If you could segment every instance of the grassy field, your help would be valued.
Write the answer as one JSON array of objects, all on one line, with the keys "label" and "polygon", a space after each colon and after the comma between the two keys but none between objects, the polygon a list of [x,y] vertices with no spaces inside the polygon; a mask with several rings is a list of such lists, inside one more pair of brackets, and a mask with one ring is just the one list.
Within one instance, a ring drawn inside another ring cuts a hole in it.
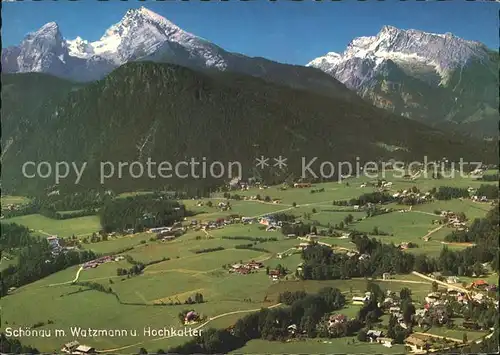
[{"label": "grassy field", "polygon": [[[261,340],[251,340],[243,347],[232,353],[235,354],[260,354],[264,353],[271,354],[346,354],[352,353],[363,354],[377,353],[375,354],[400,354],[405,353],[403,345],[395,345],[390,348],[385,347],[379,344],[361,343],[354,336],[334,339],[314,339],[302,341],[290,342],[280,342]],[[356,343],[352,344],[353,340]]]},{"label": "grassy field", "polygon": [[434,201],[430,203],[419,205],[414,206],[412,210],[418,211],[422,211],[432,213],[436,210],[442,211],[444,210],[448,211],[452,211],[456,213],[463,212],[471,223],[473,219],[484,217],[485,214],[491,209],[491,205],[488,203],[475,202],[471,200],[467,200],[453,199],[454,200],[442,201]]},{"label": "grassy field", "polygon": [[0,198],[2,210],[5,206],[10,205],[20,205],[28,203],[30,200],[29,198],[21,196],[3,195]]},{"label": "grassy field", "polygon": [[[254,310],[277,303],[279,294],[285,291],[304,290],[311,293],[328,286],[340,288],[348,299],[365,291],[367,280],[363,279],[324,281],[299,281],[289,280],[273,283],[263,269],[251,275],[230,274],[222,266],[243,261],[257,260],[272,268],[280,264],[293,272],[302,259],[299,253],[280,259],[277,254],[295,247],[300,241],[293,239],[285,239],[280,232],[268,232],[258,224],[246,225],[232,225],[209,231],[189,231],[178,239],[168,242],[151,241],[152,233],[141,233],[111,238],[103,242],[83,244],[84,248],[99,253],[116,253],[125,250],[134,260],[145,263],[159,261],[146,267],[142,275],[129,278],[117,275],[117,269],[132,267],[126,260],[109,263],[81,272],[79,281],[92,281],[112,288],[118,297],[71,284],[79,267],[72,267],[20,288],[0,301],[2,309],[2,329],[8,326],[30,326],[39,322],[45,322],[41,329],[67,329],[66,337],[30,338],[22,342],[49,352],[59,348],[64,343],[76,338],[69,333],[70,327],[77,326],[104,329],[138,329],[138,337],[78,339],[83,343],[93,346],[100,350],[118,349],[118,353],[134,353],[142,346],[151,351],[161,348],[165,349],[185,342],[187,338],[151,339],[142,334],[142,327],[182,327],[177,317],[180,311],[189,308],[209,317],[242,310]],[[205,206],[197,206],[198,200],[184,200],[187,209],[199,214],[186,220],[210,221],[233,214],[255,217],[280,211],[293,214],[305,222],[313,222],[324,228],[338,223],[351,213],[356,219],[366,217],[364,212],[332,211],[342,209],[331,204],[333,200],[349,199],[375,190],[369,187],[359,187],[369,178],[358,178],[341,184],[334,182],[315,185],[315,189],[324,188],[325,192],[311,193],[310,188],[281,190],[275,187],[262,190],[256,189],[236,193],[246,196],[258,195],[281,199],[279,204],[231,200],[232,210],[224,211],[205,205],[209,200],[215,207],[223,196],[216,195],[210,199],[203,199]],[[350,227],[371,234],[375,227],[391,235],[375,237],[387,243],[416,242],[418,246],[408,252],[437,255],[443,247],[442,240],[452,229],[444,228],[433,233],[429,242],[423,242],[422,237],[436,228],[434,210],[441,209],[463,212],[471,219],[484,216],[490,206],[466,201],[438,201],[414,207],[412,212],[402,213],[396,212],[369,218],[353,223]],[[386,348],[380,345],[364,343],[347,344],[351,337],[324,341],[311,340],[289,343],[254,340],[234,353],[403,353],[403,347]],[[25,225],[40,235],[53,234],[63,236],[92,234],[100,229],[98,217],[94,216],[55,221],[37,214],[3,220]],[[375,280],[383,289],[398,292],[404,287],[411,288],[414,300],[421,301],[431,289],[431,283],[412,275],[396,275],[391,281]],[[394,183],[392,190],[411,188],[414,184],[424,191],[441,186],[478,186],[482,183],[471,179],[418,179],[414,181],[386,178]],[[261,251],[234,248],[239,244],[249,244],[247,240],[222,239],[231,236],[275,238],[278,240],[255,244]],[[154,305],[178,300],[182,302],[197,292],[202,293],[207,303],[191,305]],[[221,317],[211,322],[210,326],[227,327],[246,314],[240,313]],[[321,237],[321,241],[349,249],[355,248],[348,238]],[[358,308],[349,304],[342,312],[349,316],[356,316]],[[220,246],[225,250],[196,254],[196,250]],[[125,197],[148,192],[132,192],[118,196]],[[401,209],[408,207],[392,204],[392,208]],[[453,250],[464,246],[449,245]]]},{"label": "grassy field", "polygon": [[0,260],[0,271],[1,271],[8,267],[8,266],[17,264],[17,257],[8,253],[4,252],[2,252],[2,256]]},{"label": "grassy field", "polygon": [[57,235],[61,237],[68,237],[74,235],[79,236],[92,234],[94,232],[98,232],[101,228],[98,216],[87,216],[63,220],[59,220],[48,218],[39,214],[33,214],[31,215],[26,215],[2,220],[2,223],[15,223],[20,224],[46,235]]}]

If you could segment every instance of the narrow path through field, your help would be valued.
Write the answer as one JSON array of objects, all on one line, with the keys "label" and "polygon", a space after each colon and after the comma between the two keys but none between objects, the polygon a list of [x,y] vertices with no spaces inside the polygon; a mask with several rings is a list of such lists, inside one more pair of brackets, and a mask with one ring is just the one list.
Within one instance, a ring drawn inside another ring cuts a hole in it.
[{"label": "narrow path through field", "polygon": [[296,207],[291,206],[277,211],[269,212],[261,214],[251,217],[252,218],[256,218],[264,216],[288,211],[296,208],[305,207],[315,206],[324,204],[333,201],[331,200],[327,200],[329,201],[313,202],[305,204],[300,204],[302,205],[297,204]]},{"label": "narrow path through field", "polygon": [[412,274],[413,274],[424,279],[428,280],[432,282],[435,282],[439,284],[448,288],[453,288],[460,291],[470,295],[470,291],[460,286],[457,286],[453,284],[450,284],[437,280],[425,275],[415,271],[413,271]]},{"label": "narrow path through field", "polygon": [[45,287],[50,287],[74,283],[78,281],[80,274],[83,270],[83,269],[82,265],[77,271],[77,272],[74,279],[70,281],[63,282],[61,283],[51,284]]},{"label": "narrow path through field", "polygon": [[[261,308],[257,308],[259,309],[243,310],[228,312],[212,317],[211,317],[206,321],[198,326],[192,329],[192,331],[201,329],[202,328],[212,321],[230,315],[242,313],[255,312],[260,311]],[[133,344],[117,348],[98,351],[98,353],[105,353],[119,351],[133,347],[145,344],[145,343],[155,341],[162,340],[174,337],[174,336],[171,335],[147,340]],[[277,307],[283,303],[279,303],[274,305],[267,307],[269,309]]]},{"label": "narrow path through field", "polygon": [[[439,216],[434,213],[423,211],[416,210],[410,209],[409,212],[416,213],[418,213],[432,216],[437,217],[441,217]],[[410,207],[412,207],[411,205]]]},{"label": "narrow path through field", "polygon": [[437,335],[431,333],[417,332],[413,332],[413,334],[423,335],[426,336],[443,339],[445,338],[452,341],[460,343],[463,343],[463,340],[461,339],[452,338],[447,336],[443,336]]},{"label": "narrow path through field", "polygon": [[441,225],[436,228],[432,230],[422,237],[423,240],[425,240],[429,238],[430,236],[444,227],[444,225]]},{"label": "narrow path through field", "polygon": [[375,279],[375,281],[390,282],[404,283],[419,284],[423,284],[430,285],[430,282],[420,281],[409,280],[397,279]]}]

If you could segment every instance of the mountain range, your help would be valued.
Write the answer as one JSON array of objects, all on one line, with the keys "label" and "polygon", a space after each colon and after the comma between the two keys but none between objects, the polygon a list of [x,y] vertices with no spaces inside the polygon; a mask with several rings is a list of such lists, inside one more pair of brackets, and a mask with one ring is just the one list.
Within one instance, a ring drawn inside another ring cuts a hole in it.
[{"label": "mountain range", "polygon": [[445,127],[451,124],[462,123],[462,130],[496,135],[498,127],[498,53],[491,50],[481,43],[462,39],[450,33],[442,34],[428,33],[416,30],[401,30],[391,26],[384,26],[376,36],[362,37],[354,39],[342,54],[331,52],[310,62],[308,66],[318,68],[331,75],[374,105],[406,117]]},{"label": "mountain range", "polygon": [[6,48],[2,52],[2,72],[8,73],[41,72],[72,80],[87,82],[100,79],[119,66],[132,61],[152,61],[176,64],[202,71],[231,71],[263,78],[268,81],[352,101],[361,104],[360,97],[369,103],[404,117],[415,119],[437,127],[490,137],[498,129],[498,53],[477,42],[464,40],[451,34],[436,34],[413,30],[404,30],[385,25],[377,35],[355,38],[341,54],[331,52],[310,62],[306,66],[288,65],[261,58],[254,58],[226,51],[213,43],[185,31],[163,17],[145,8],[128,10],[121,21],[111,26],[98,41],[90,42],[79,37],[70,41],[64,38],[55,22],[48,23],[35,32],[28,34],[19,46]]},{"label": "mountain range", "polygon": [[[398,159],[406,161],[447,157],[454,160],[493,162],[498,158],[498,143],[466,136],[454,130],[447,131],[430,125],[447,128],[450,122],[461,122],[455,126],[485,128],[498,119],[492,90],[498,76],[493,70],[498,56],[479,43],[465,41],[450,35],[437,35],[386,27],[376,36],[356,39],[343,54],[330,53],[313,61],[307,66],[289,65],[228,52],[206,40],[186,32],[164,18],[143,8],[128,11],[120,22],[110,27],[98,41],[89,42],[81,38],[66,40],[56,23],[52,22],[27,35],[20,45],[2,50],[2,188],[11,193],[34,194],[51,187],[52,182],[45,179],[25,179],[20,172],[25,161],[56,161],[87,162],[88,168],[80,187],[99,187],[99,162],[104,161],[180,161],[195,157],[223,161],[238,161],[249,170],[253,170],[257,156],[286,156],[290,161],[286,172],[268,171],[266,180],[282,181],[284,174],[300,174],[301,157],[318,157],[319,161],[353,161],[358,157],[365,161]],[[106,187],[123,190],[171,186],[214,187],[221,182],[201,179],[196,181],[135,179],[109,179]],[[246,177],[254,173],[245,170]]]},{"label": "mountain range", "polygon": [[185,31],[163,17],[145,8],[128,10],[121,21],[110,27],[98,41],[89,42],[79,37],[73,40],[65,40],[56,22],[48,23],[35,32],[28,34],[19,46],[6,48],[2,52],[2,72],[9,73],[41,72],[72,80],[86,82],[100,79],[119,66],[132,61],[152,61],[176,64],[198,70],[209,71],[231,71],[264,78],[269,81],[297,88],[310,90],[330,96],[359,101],[359,97],[337,80],[317,69],[278,63],[262,58],[253,58],[229,52],[206,40]]}]

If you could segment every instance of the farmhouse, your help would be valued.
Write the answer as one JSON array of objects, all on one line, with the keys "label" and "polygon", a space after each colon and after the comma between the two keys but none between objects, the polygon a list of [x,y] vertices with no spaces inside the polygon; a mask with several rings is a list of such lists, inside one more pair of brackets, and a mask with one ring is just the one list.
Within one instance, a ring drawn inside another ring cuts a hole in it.
[{"label": "farmhouse", "polygon": [[287,327],[288,333],[292,335],[296,333],[297,331],[297,326],[296,324],[292,324]]},{"label": "farmhouse", "polygon": [[61,352],[65,353],[69,353],[69,354],[73,353],[74,350],[80,345],[78,341],[74,341],[64,344],[62,348],[61,347]]},{"label": "farmhouse", "polygon": [[412,352],[420,352],[425,350],[426,346],[426,341],[415,335],[411,335],[405,339],[405,346]]},{"label": "farmhouse", "polygon": [[436,292],[431,292],[425,297],[425,301],[430,304],[436,303],[441,298],[441,294],[440,294]]},{"label": "farmhouse", "polygon": [[368,330],[367,335],[368,338],[370,338],[370,342],[374,342],[380,337],[383,335],[382,331],[378,330]]},{"label": "farmhouse", "polygon": [[358,259],[360,261],[367,260],[371,257],[370,256],[369,254],[364,254],[360,255]]},{"label": "farmhouse", "polygon": [[398,313],[402,310],[401,309],[399,306],[394,306],[389,308],[389,312],[393,314]]},{"label": "farmhouse", "polygon": [[378,343],[382,344],[384,346],[388,347],[392,347],[393,342],[394,344],[394,339],[386,337],[379,337],[376,339]]},{"label": "farmhouse", "polygon": [[72,353],[73,354],[95,354],[96,352],[95,348],[89,346],[83,345],[78,345],[80,346],[76,347]]},{"label": "farmhouse", "polygon": [[150,228],[149,231],[149,232],[154,233],[161,233],[167,231],[169,231],[173,228],[171,227],[167,227],[163,226],[163,227]]},{"label": "farmhouse", "polygon": [[362,305],[366,302],[370,300],[371,296],[369,293],[366,293],[364,297],[355,296],[352,298],[352,302],[353,304]]},{"label": "farmhouse", "polygon": [[446,281],[446,282],[450,284],[459,283],[459,278],[455,276],[449,276]]},{"label": "farmhouse", "polygon": [[60,249],[61,247],[59,243],[59,238],[56,236],[51,236],[46,238],[49,245],[51,249]]},{"label": "farmhouse", "polygon": [[342,314],[333,314],[335,315],[330,315],[328,323],[328,327],[331,327],[335,325],[336,324],[341,324],[347,322],[348,319],[346,315]]},{"label": "farmhouse", "polygon": [[488,285],[488,283],[486,281],[482,280],[474,280],[470,286],[473,288],[483,289],[487,287]]},{"label": "farmhouse", "polygon": [[295,247],[299,250],[304,250],[310,246],[310,243],[301,243],[297,246]]},{"label": "farmhouse", "polygon": [[256,221],[256,219],[251,217],[242,217],[241,220],[242,223],[246,224],[248,224],[246,223],[251,224]]}]

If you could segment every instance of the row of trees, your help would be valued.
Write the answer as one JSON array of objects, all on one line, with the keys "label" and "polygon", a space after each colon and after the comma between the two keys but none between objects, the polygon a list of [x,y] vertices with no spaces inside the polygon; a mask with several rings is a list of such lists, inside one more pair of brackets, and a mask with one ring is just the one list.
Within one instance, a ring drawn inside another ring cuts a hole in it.
[{"label": "row of trees", "polygon": [[415,257],[412,254],[403,252],[396,246],[378,242],[375,238],[370,239],[366,236],[355,236],[353,240],[361,254],[366,254],[365,257],[353,256],[351,257],[346,254],[340,253],[335,253],[331,248],[321,245],[317,245],[305,249],[302,253],[302,257],[304,261],[302,273],[302,278],[316,280],[341,279],[348,279],[354,277],[367,277],[380,276],[384,273],[408,273],[412,271]]},{"label": "row of trees", "polygon": [[[250,314],[238,320],[232,329],[207,329],[198,337],[182,345],[170,349],[167,353],[186,354],[199,353],[203,354],[228,353],[241,347],[248,341],[254,339],[261,339],[274,340],[285,339],[289,334],[288,327],[294,323],[311,337],[317,336],[317,325],[325,314],[343,308],[345,301],[345,297],[338,289],[330,288],[324,288],[316,294],[302,294],[295,298],[287,308],[262,309],[258,312]],[[279,298],[284,299],[285,295]]]},{"label": "row of trees", "polygon": [[491,244],[498,236],[498,229],[499,221],[498,210],[493,210],[489,212],[485,218],[478,218],[474,219],[467,231],[454,231],[446,236],[445,240],[449,242],[460,242],[483,243]]},{"label": "row of trees", "polygon": [[369,203],[376,204],[382,204],[391,202],[395,200],[389,193],[376,191],[376,192],[369,193],[363,194],[357,198],[354,198],[349,200],[345,200],[333,201],[333,205],[338,206],[352,206],[359,205],[363,206]]},{"label": "row of trees", "polygon": [[469,197],[469,193],[467,189],[468,188],[462,188],[445,186],[441,186],[434,194],[434,197],[439,200],[449,200],[459,198],[465,198]]},{"label": "row of trees", "polygon": [[136,231],[142,231],[143,229],[148,228],[171,225],[177,221],[182,220],[187,214],[184,207],[176,201],[153,195],[138,195],[138,196],[116,199],[108,202],[100,209],[99,214],[102,227],[107,232],[118,230],[134,229]]},{"label": "row of trees", "polygon": [[28,244],[23,246],[16,250],[17,258],[17,264],[8,267],[1,271],[0,286],[0,295],[6,295],[10,287],[18,287],[35,281],[54,273],[72,266],[80,264],[95,259],[96,255],[91,251],[69,251],[60,253],[56,255],[52,254],[49,245],[45,239],[32,238],[26,237],[26,232],[14,225],[2,224],[2,240],[12,241],[11,237],[4,237],[4,230],[8,230],[11,234],[13,230],[20,230],[25,244],[26,240]]},{"label": "row of trees", "polygon": [[[483,184],[476,190],[476,195],[481,197],[484,196],[488,199],[498,199],[499,197],[499,192],[498,185],[488,184]],[[497,180],[498,182],[498,177]]]},{"label": "row of trees", "polygon": [[54,219],[61,220],[81,217],[88,216],[96,214],[96,209],[92,208],[62,213],[58,212],[54,207],[44,207],[39,210],[40,214],[46,217]]},{"label": "row of trees", "polygon": [[425,254],[413,255],[402,251],[392,244],[384,244],[377,240],[355,232],[351,238],[360,254],[366,254],[365,258],[350,257],[345,254],[336,253],[327,247],[318,245],[308,248],[301,253],[304,261],[302,278],[307,279],[342,279],[354,277],[379,276],[383,273],[408,273],[414,270],[424,273],[440,271],[448,275],[471,276],[472,274],[481,275],[485,273],[482,263],[491,262],[494,271],[499,271],[498,240],[499,210],[496,205],[485,218],[474,222],[468,235],[474,236],[475,246],[456,251],[443,247],[439,257],[429,257]]},{"label": "row of trees", "polygon": [[0,353],[5,354],[37,354],[41,353],[37,349],[30,346],[23,345],[19,340],[7,337],[4,333],[0,333]]},{"label": "row of trees", "polygon": [[301,223],[295,224],[288,224],[284,223],[281,228],[281,230],[282,234],[286,236],[287,235],[293,234],[296,236],[304,236],[308,234],[312,233],[314,227],[312,225],[308,224]]},{"label": "row of trees", "polygon": [[[82,192],[59,194],[54,194],[47,196],[41,196],[33,197],[29,203],[7,211],[2,211],[5,218],[9,218],[17,216],[39,213],[47,217],[55,219],[61,219],[74,218],[94,214],[96,210],[106,202],[110,201],[114,198],[111,193],[104,191],[91,190],[81,191]],[[76,211],[63,214],[56,211]]]},{"label": "row of trees", "polygon": [[2,224],[1,228],[0,239],[0,248],[7,251],[12,249],[25,247],[31,244],[37,239],[30,235],[29,229],[24,226],[13,223],[9,224]]}]

